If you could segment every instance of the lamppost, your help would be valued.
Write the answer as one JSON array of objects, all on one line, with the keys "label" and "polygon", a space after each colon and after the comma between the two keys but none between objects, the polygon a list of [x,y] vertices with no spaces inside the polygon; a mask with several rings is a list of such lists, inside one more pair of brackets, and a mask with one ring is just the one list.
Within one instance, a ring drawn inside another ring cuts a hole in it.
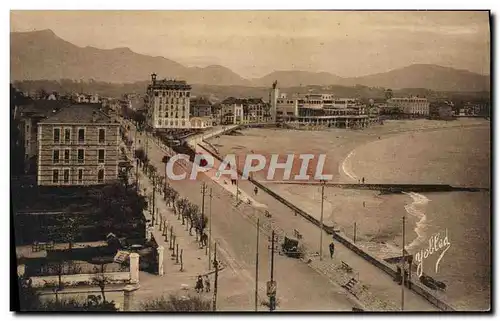
[{"label": "lamppost", "polygon": [[324,203],[324,193],[325,181],[322,180],[321,183],[321,207],[320,226],[320,247],[319,251],[320,255],[320,260],[324,259],[323,258],[322,252],[323,248],[322,244],[323,238],[323,221]]},{"label": "lamppost", "polygon": [[271,247],[270,245],[271,252],[271,256],[270,277],[270,281],[267,282],[267,294],[269,298],[269,304],[270,312],[274,311],[276,307],[276,297],[277,285],[275,280],[274,279],[274,255],[276,247],[275,246],[275,242],[277,241],[277,237],[275,236],[275,232],[273,229],[272,234],[272,235],[269,241],[271,242]]}]

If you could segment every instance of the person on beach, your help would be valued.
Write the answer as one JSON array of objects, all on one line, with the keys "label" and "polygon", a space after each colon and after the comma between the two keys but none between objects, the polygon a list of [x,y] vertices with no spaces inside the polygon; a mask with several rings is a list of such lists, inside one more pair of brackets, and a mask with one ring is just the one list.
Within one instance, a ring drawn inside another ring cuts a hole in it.
[{"label": "person on beach", "polygon": [[208,276],[209,275],[205,275],[205,286],[206,292],[210,292],[210,280]]},{"label": "person on beach", "polygon": [[335,248],[334,242],[332,242],[329,244],[329,248],[331,259],[333,259],[334,252]]},{"label": "person on beach", "polygon": [[195,289],[197,293],[203,292],[203,280],[201,275],[200,274],[197,278]]}]

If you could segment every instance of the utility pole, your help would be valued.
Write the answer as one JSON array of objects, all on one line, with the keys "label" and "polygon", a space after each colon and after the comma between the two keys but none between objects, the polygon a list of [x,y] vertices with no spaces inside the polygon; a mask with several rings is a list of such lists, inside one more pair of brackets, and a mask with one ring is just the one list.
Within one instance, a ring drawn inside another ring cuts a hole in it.
[{"label": "utility pole", "polygon": [[136,193],[139,193],[138,175],[140,174],[138,174],[139,164],[139,160],[137,157],[136,162]]},{"label": "utility pole", "polygon": [[155,203],[156,185],[156,180],[154,175],[153,177],[153,187],[152,204],[152,224],[154,227],[155,223]]},{"label": "utility pole", "polygon": [[219,265],[217,259],[217,242],[215,242],[214,255],[214,260],[215,276],[214,285],[213,304],[213,311],[216,311],[217,301],[217,295],[218,277],[218,273]]},{"label": "utility pole", "polygon": [[320,226],[320,250],[319,248],[320,260],[324,259],[323,258],[322,253],[323,246],[322,248],[323,234],[323,220],[324,202],[324,191],[325,183],[326,182],[322,181],[321,190],[321,207]]},{"label": "utility pole", "polygon": [[[258,217],[257,221],[256,232],[257,236],[256,249],[256,261],[255,280],[255,310],[257,313],[258,309],[258,286],[259,268],[258,270],[259,264],[259,232],[260,220]],[[255,208],[254,211],[255,213]]]},{"label": "utility pole", "polygon": [[275,232],[273,229],[272,233],[271,242],[271,263],[270,278],[270,282],[268,282],[267,290],[267,294],[269,298],[269,304],[270,312],[274,311],[275,310],[276,300],[276,283],[274,280],[274,262],[275,242],[276,238],[275,236]]},{"label": "utility pole", "polygon": [[145,153],[146,159],[148,159],[148,155],[149,143],[149,137],[147,131],[147,130],[144,131],[146,138],[146,142],[145,146],[146,144],[145,148],[146,146],[145,150],[146,148]]},{"label": "utility pole", "polygon": [[401,298],[401,311],[404,311],[404,302],[405,274],[405,222],[406,218],[407,217],[403,216],[402,229],[402,258],[401,263],[402,261],[402,279]]},{"label": "utility pole", "polygon": [[209,253],[208,257],[209,267],[209,272],[211,269],[211,264],[210,266],[211,258],[211,248],[212,230],[212,197],[213,199],[212,192],[212,188],[210,188],[209,199],[210,197],[209,206],[209,236],[208,249]]},{"label": "utility pole", "polygon": [[[206,186],[205,182],[203,182],[202,185],[202,197],[201,214],[200,233],[200,242],[202,238],[204,230],[203,225],[204,225],[205,203],[205,195],[207,187]],[[205,254],[207,254],[206,251]],[[203,247],[203,242],[202,245]]]},{"label": "utility pole", "polygon": [[236,182],[236,202],[238,205],[239,197],[239,180],[237,177]]}]

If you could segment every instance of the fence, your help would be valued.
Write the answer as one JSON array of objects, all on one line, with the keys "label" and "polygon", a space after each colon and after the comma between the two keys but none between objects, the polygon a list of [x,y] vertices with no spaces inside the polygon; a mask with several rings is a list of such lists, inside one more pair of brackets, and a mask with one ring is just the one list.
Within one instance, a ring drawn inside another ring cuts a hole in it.
[{"label": "fence", "polygon": [[72,261],[62,262],[44,262],[36,261],[32,262],[28,261],[25,264],[25,273],[27,277],[42,276],[51,276],[66,275],[87,274],[108,273],[119,272],[129,272],[130,268],[128,264],[111,263],[99,264],[94,264],[86,262],[76,262]]}]

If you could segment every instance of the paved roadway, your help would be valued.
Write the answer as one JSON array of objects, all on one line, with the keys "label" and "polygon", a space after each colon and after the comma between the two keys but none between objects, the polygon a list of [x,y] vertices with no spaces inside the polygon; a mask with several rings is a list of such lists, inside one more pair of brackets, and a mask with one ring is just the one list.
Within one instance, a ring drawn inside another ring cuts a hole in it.
[{"label": "paved roadway", "polygon": [[[248,217],[253,215],[252,208],[244,203],[235,209],[235,199],[222,187],[204,175],[199,175],[197,181],[176,181],[171,183],[180,194],[201,205],[201,183],[205,182],[213,188],[214,196],[212,204],[212,227],[214,236],[217,237],[222,250],[230,257],[229,263],[235,278],[220,283],[222,293],[239,292],[241,296],[235,305],[241,304],[240,309],[253,309],[253,295],[255,287],[255,255],[256,232],[254,222]],[[314,271],[301,261],[276,255],[275,260],[275,279],[278,283],[278,299],[280,303],[277,309],[294,310],[351,310],[353,304],[352,297],[328,278]],[[359,279],[371,287],[371,292],[381,295],[384,300],[394,303],[399,301],[400,289],[387,275],[349,250],[337,245],[336,256],[354,266],[359,272]],[[262,191],[255,198],[258,202],[266,204],[273,215],[273,220],[290,235],[293,229],[299,229],[304,236],[304,242],[311,248],[319,249],[319,229],[299,216],[294,216],[290,209]],[[265,298],[265,283],[269,278],[269,243],[266,235],[261,234],[259,249],[259,296]],[[406,310],[436,310],[427,301],[410,291],[405,291]],[[150,138],[148,154],[153,164],[159,169],[163,168],[161,161],[164,154],[157,145],[152,143]],[[241,181],[240,188],[250,196],[254,186],[248,181]],[[329,236],[323,234],[323,253],[328,253]],[[144,146],[145,136],[137,135],[138,138]],[[206,199],[206,210],[208,214],[208,199]],[[131,125],[132,135],[134,129]]]},{"label": "paved roadway", "polygon": [[[171,181],[171,185],[179,192],[181,196],[188,197],[191,201],[201,205],[201,185],[203,181],[207,182],[209,188],[213,187],[212,216],[212,229],[214,237],[218,243],[218,248],[226,257],[230,272],[224,272],[219,285],[221,307],[233,310],[254,310],[255,276],[256,242],[256,226],[239,211],[232,206],[236,201],[219,185],[201,175],[197,181]],[[278,310],[311,310],[350,311],[355,304],[340,286],[314,271],[301,261],[276,254],[274,265],[274,278],[277,282]],[[266,283],[270,278],[270,257],[269,242],[266,235],[261,233],[259,245],[259,303],[266,298]],[[153,165],[160,169],[164,167],[161,161],[164,154],[156,144],[150,139],[148,146],[148,155]],[[145,136],[138,133],[138,144],[144,146]],[[209,201],[206,197],[206,213],[209,213]],[[131,137],[134,137],[134,129],[131,125]],[[259,310],[266,309],[260,305]]]}]

